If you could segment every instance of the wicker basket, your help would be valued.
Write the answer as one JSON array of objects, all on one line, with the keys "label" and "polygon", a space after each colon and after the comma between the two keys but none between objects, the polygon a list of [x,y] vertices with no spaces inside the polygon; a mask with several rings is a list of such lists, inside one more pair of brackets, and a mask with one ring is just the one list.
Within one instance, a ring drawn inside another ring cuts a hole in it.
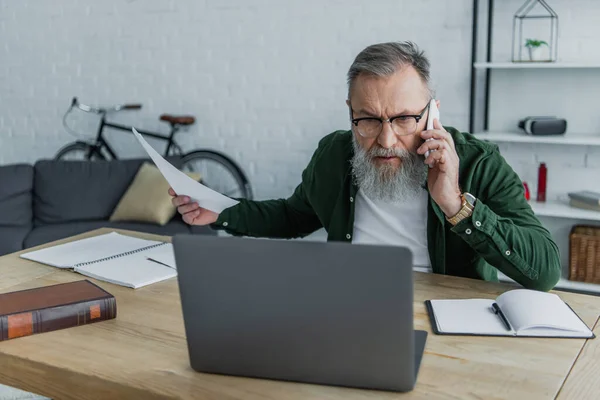
[{"label": "wicker basket", "polygon": [[596,226],[581,225],[577,225],[572,228],[570,233],[569,264],[570,262],[569,280],[600,284],[600,227]]}]

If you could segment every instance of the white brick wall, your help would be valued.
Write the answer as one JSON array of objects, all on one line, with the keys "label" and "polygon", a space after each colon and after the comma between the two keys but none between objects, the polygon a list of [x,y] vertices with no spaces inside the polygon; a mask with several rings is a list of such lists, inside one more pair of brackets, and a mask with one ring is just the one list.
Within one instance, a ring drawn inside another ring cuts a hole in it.
[{"label": "white brick wall", "polygon": [[[186,148],[203,146],[221,150],[235,157],[249,174],[259,198],[288,195],[299,181],[301,173],[320,138],[333,130],[348,129],[345,74],[355,55],[366,46],[376,42],[396,40],[413,40],[426,50],[433,64],[433,75],[441,102],[444,123],[465,128],[468,121],[471,0],[380,0],[373,2],[358,0],[332,1],[308,0],[234,0],[212,1],[186,0],[105,1],[76,0],[0,0],[0,164],[52,157],[61,146],[74,139],[61,127],[61,116],[74,95],[83,102],[104,105],[122,102],[142,102],[144,109],[118,116],[119,120],[145,128],[167,130],[156,118],[163,112],[196,114],[198,123],[180,137]],[[120,155],[143,155],[134,139],[112,131],[108,138],[116,143]],[[75,122],[85,132],[94,133],[94,119],[82,114]]]},{"label": "white brick wall", "polygon": [[[219,149],[233,156],[249,174],[259,199],[289,195],[320,138],[333,130],[347,128],[345,73],[356,53],[370,43],[393,40],[414,40],[429,54],[444,123],[467,130],[470,70],[471,0],[379,0],[373,3],[360,0],[333,1],[305,0],[146,1],[0,0],[0,164],[52,157],[62,145],[74,139],[63,130],[60,119],[72,96],[78,96],[82,102],[103,105],[125,102],[143,102],[144,109],[116,116],[118,120],[153,130],[167,130],[157,117],[162,112],[196,114],[198,123],[179,136],[186,149],[201,146]],[[600,85],[600,70],[493,72],[491,129],[512,129],[521,116],[554,113],[568,117],[570,131],[599,134],[600,114],[593,112]],[[586,178],[598,172],[600,157],[597,147],[512,145],[503,146],[503,153],[523,179],[535,187],[538,161],[549,163],[549,192],[557,196],[569,187],[586,187],[596,183]],[[560,16],[559,58],[567,61],[600,60],[596,44],[599,30],[600,2],[592,0],[554,0],[550,2]],[[497,1],[494,35],[494,60],[501,61],[510,58],[512,17],[522,0]],[[132,137],[116,131],[107,135],[123,156],[144,155]],[[82,131],[93,135],[95,120],[90,115],[78,115],[73,122]]]}]

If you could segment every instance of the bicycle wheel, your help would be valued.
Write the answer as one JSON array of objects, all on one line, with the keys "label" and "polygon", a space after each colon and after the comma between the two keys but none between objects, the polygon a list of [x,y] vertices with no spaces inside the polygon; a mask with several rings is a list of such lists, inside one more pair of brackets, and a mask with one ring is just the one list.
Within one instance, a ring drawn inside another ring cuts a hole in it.
[{"label": "bicycle wheel", "polygon": [[93,148],[93,146],[84,142],[74,142],[65,146],[58,151],[54,159],[57,160],[65,160],[72,161],[70,160],[80,161],[85,160],[85,161],[89,160],[93,161],[106,159],[102,155]]},{"label": "bicycle wheel", "polygon": [[181,169],[185,172],[195,172],[200,174],[202,184],[222,194],[231,198],[239,198],[252,199],[253,196],[250,184],[243,171],[235,162],[225,155],[215,151],[209,150],[195,150],[183,156]]}]

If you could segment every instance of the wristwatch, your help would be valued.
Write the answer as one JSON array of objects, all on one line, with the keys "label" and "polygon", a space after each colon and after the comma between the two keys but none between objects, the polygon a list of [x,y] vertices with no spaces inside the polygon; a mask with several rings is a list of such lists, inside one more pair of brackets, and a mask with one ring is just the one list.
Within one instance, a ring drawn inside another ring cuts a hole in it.
[{"label": "wristwatch", "polygon": [[458,224],[462,220],[471,216],[473,212],[475,206],[476,198],[469,193],[465,192],[461,194],[462,206],[458,213],[451,217],[450,218],[446,217],[447,221],[454,225]]}]

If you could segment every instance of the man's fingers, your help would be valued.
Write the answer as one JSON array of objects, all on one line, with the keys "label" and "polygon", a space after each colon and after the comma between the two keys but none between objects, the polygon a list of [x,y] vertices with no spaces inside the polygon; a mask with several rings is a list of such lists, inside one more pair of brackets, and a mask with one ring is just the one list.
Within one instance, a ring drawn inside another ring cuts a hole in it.
[{"label": "man's fingers", "polygon": [[200,212],[200,210],[196,210],[182,215],[182,218],[184,222],[190,225],[192,225],[196,217],[197,218],[199,216]]},{"label": "man's fingers", "polygon": [[449,144],[451,148],[454,148],[454,143],[451,135],[446,131],[442,129],[435,129],[431,130],[426,130],[422,131],[420,135],[421,137],[422,138],[426,140],[431,138],[445,141]]},{"label": "man's fingers", "polygon": [[428,151],[435,150],[441,150],[448,147],[450,145],[444,140],[429,140],[425,142],[417,149],[417,154],[424,154]]},{"label": "man's fingers", "polygon": [[169,195],[173,196],[177,196],[177,195],[174,190],[170,187],[169,187],[168,191]]},{"label": "man's fingers", "polygon": [[446,131],[435,129],[431,129],[433,130],[425,130],[421,132],[420,136],[425,140],[430,138],[437,139],[446,140],[451,139],[450,135]]},{"label": "man's fingers", "polygon": [[426,158],[425,163],[431,167],[435,166],[436,164],[440,164],[440,167],[448,161],[448,150],[444,149],[442,150],[433,152]]},{"label": "man's fingers", "polygon": [[199,207],[198,203],[194,202],[194,203],[187,204],[179,206],[177,209],[179,213],[184,214],[195,211],[199,209]]},{"label": "man's fingers", "polygon": [[172,203],[175,207],[178,207],[186,204],[189,203],[190,199],[188,196],[177,196],[171,199]]}]

